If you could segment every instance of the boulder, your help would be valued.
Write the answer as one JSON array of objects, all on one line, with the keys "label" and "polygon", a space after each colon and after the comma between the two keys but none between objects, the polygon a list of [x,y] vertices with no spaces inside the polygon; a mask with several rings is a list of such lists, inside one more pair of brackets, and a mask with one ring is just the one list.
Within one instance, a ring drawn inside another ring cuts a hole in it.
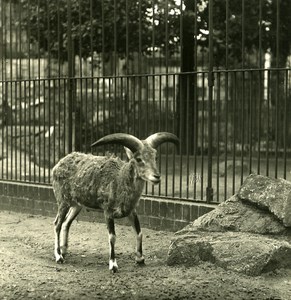
[{"label": "boulder", "polygon": [[169,248],[167,259],[167,264],[171,266],[178,264],[183,264],[189,266],[197,265],[202,261],[208,261],[226,269],[252,276],[256,276],[264,272],[270,271],[278,268],[287,267],[291,267],[291,246],[288,242],[279,240],[265,236],[256,234],[237,232],[208,232],[197,231],[197,232],[178,236],[173,239]]},{"label": "boulder", "polygon": [[291,227],[291,183],[286,180],[282,179],[277,179],[264,176],[251,174],[246,179],[240,188],[238,192],[238,197],[244,201],[256,205],[261,208],[268,210],[283,222],[284,226]]},{"label": "boulder", "polygon": [[197,230],[215,232],[231,231],[238,232],[247,232],[261,234],[284,234],[289,231],[276,217],[266,210],[262,210],[255,206],[249,203],[243,202],[239,199],[237,195],[235,195],[219,205],[212,211],[200,217],[175,234],[188,234]]},{"label": "boulder", "polygon": [[282,179],[275,179],[259,175],[249,175],[236,195],[217,206],[217,208],[199,218],[175,234],[170,246],[167,259],[168,265],[180,264],[195,265],[202,261],[208,261],[226,269],[254,276],[278,268],[291,267],[291,244],[286,240],[290,237],[291,229],[291,183]]}]

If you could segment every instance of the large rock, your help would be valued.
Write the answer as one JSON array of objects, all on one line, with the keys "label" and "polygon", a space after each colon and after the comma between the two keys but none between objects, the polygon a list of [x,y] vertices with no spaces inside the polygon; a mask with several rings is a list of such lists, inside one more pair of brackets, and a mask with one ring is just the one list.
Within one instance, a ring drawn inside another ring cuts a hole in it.
[{"label": "large rock", "polygon": [[224,268],[250,275],[258,275],[264,272],[283,267],[291,267],[291,246],[285,239],[290,238],[281,234],[291,234],[291,183],[281,179],[274,179],[258,175],[249,175],[237,194],[218,206],[212,211],[202,216],[177,233],[170,246],[167,261],[168,265],[180,264],[195,265],[202,261],[208,261]]},{"label": "large rock", "polygon": [[212,211],[200,217],[177,233],[178,234],[182,234],[194,232],[198,230],[216,232],[223,231],[248,232],[262,234],[283,234],[289,231],[276,217],[266,210],[262,210],[251,204],[243,202],[235,195],[219,205]]},{"label": "large rock", "polygon": [[285,226],[291,227],[291,183],[283,179],[277,179],[264,176],[251,174],[246,179],[241,187],[238,192],[238,197],[243,200],[254,204],[261,208],[269,210],[273,214],[282,221]]},{"label": "large rock", "polygon": [[253,276],[278,268],[285,267],[291,267],[291,246],[288,242],[278,240],[261,235],[239,232],[212,232],[214,233],[197,231],[188,235],[177,236],[171,243],[168,254],[167,261],[167,265],[183,264],[190,266],[196,265],[202,261],[208,261],[214,263],[220,267]]}]

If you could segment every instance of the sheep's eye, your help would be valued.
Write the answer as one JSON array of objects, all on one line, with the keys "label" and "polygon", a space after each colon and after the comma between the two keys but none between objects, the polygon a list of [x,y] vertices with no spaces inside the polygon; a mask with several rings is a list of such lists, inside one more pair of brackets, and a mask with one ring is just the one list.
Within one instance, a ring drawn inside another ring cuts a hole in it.
[{"label": "sheep's eye", "polygon": [[139,163],[143,162],[142,161],[142,159],[138,157],[137,159],[136,157],[136,161]]}]

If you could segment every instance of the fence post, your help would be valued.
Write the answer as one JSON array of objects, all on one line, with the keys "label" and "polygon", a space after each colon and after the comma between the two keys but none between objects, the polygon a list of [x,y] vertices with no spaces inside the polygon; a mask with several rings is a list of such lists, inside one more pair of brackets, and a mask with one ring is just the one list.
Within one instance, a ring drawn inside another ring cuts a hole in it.
[{"label": "fence post", "polygon": [[212,120],[213,118],[212,113],[213,91],[214,82],[213,65],[213,0],[209,0],[209,19],[208,23],[209,33],[209,39],[208,43],[209,49],[209,54],[208,77],[208,96],[209,94],[208,103],[208,168],[207,177],[206,200],[208,203],[213,201],[213,197],[212,176],[212,159],[213,137],[213,125]]},{"label": "fence post", "polygon": [[67,0],[67,38],[68,66],[68,81],[67,90],[68,94],[66,106],[65,108],[67,116],[66,117],[66,131],[65,129],[66,135],[66,149],[67,153],[72,152],[73,148],[73,108],[74,86],[74,61],[72,37],[72,11],[71,0]]}]

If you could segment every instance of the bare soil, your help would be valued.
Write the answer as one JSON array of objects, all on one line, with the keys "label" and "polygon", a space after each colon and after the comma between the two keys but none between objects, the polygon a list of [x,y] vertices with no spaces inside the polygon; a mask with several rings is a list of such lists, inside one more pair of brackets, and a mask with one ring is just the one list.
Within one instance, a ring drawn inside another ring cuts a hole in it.
[{"label": "bare soil", "polygon": [[0,211],[0,299],[123,299],[280,299],[291,299],[291,270],[279,270],[257,277],[250,277],[222,269],[208,263],[203,263],[193,267],[182,266],[170,267],[166,265],[166,257],[172,233],[144,229],[144,252],[146,259],[146,265],[142,267],[134,264],[134,251],[135,239],[132,228],[125,226],[117,225],[117,238],[116,249],[119,268],[118,273],[113,274],[108,271],[108,246],[106,225],[101,223],[75,222],[72,226],[70,237],[70,251],[64,264],[60,265],[55,263],[53,255],[54,238],[53,233],[53,218]]}]

